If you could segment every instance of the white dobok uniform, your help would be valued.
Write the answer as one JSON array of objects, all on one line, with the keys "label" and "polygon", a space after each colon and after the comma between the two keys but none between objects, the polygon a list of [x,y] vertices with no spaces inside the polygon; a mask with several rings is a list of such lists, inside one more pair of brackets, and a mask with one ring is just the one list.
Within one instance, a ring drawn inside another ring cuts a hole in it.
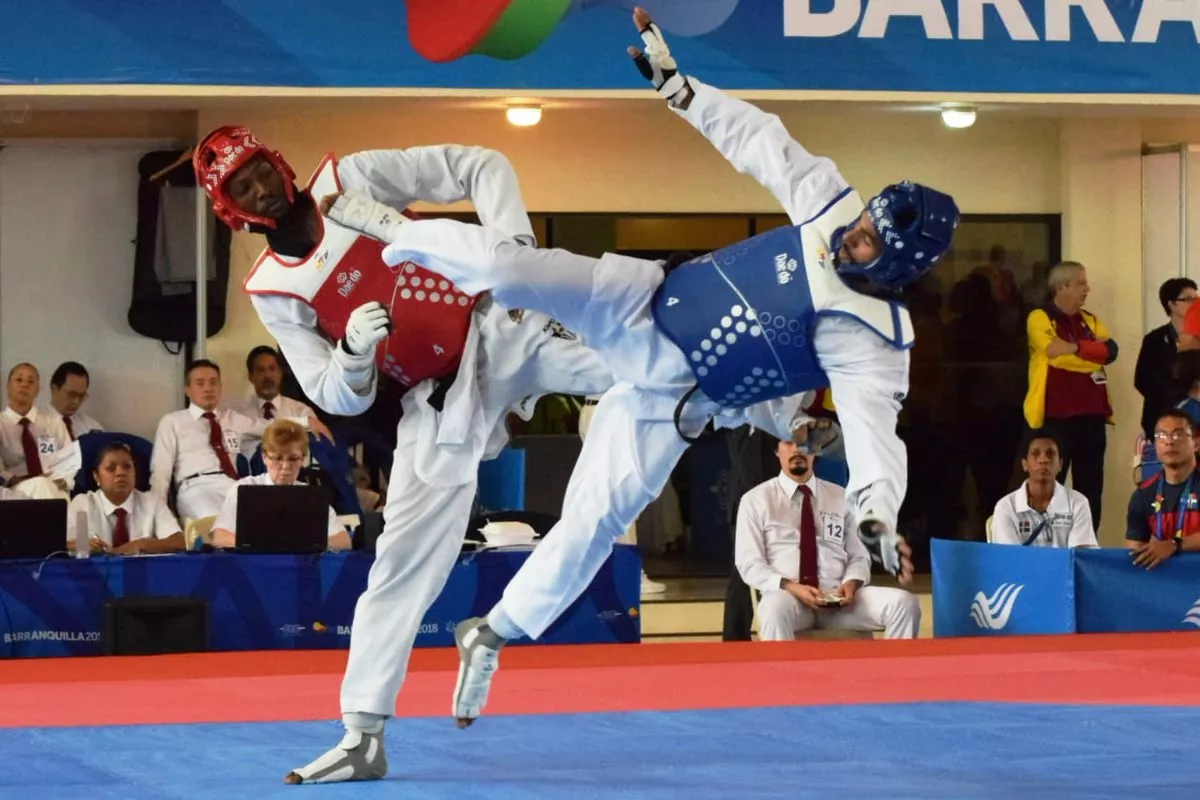
[{"label": "white dobok uniform", "polygon": [[[422,617],[442,589],[460,552],[475,495],[479,461],[494,458],[508,441],[505,417],[512,410],[528,419],[539,396],[549,393],[602,394],[613,382],[612,370],[542,313],[530,312],[517,324],[502,307],[483,296],[472,308],[454,381],[439,412],[428,402],[437,381],[423,380],[405,394],[384,512],[385,521],[366,589],[355,609],[348,664],[341,691],[341,711],[392,715]],[[365,412],[374,401],[378,377],[375,353],[353,357],[333,342],[341,332],[320,331],[315,308],[307,300],[325,279],[335,281],[349,309],[373,299],[352,289],[372,279],[367,269],[339,270],[337,247],[353,247],[357,234],[326,218],[323,241],[308,259],[286,259],[267,251],[245,283],[257,313],[280,347],[308,398],[333,414],[354,415]],[[514,172],[503,154],[481,148],[444,145],[389,151],[366,151],[323,163],[310,186],[315,200],[340,189],[365,194],[395,209],[403,209],[416,201],[448,204],[469,198],[484,223],[531,243],[535,240]],[[419,314],[458,306],[462,294],[433,285],[400,289],[409,274],[397,269],[392,318],[395,330],[405,307],[396,308],[401,291],[410,302],[428,303]],[[404,378],[383,356],[393,378]],[[387,269],[378,257],[370,268]],[[391,340],[377,346],[390,354]]]},{"label": "white dobok uniform", "polygon": [[[490,291],[499,303],[515,308],[536,308],[561,321],[610,364],[620,381],[599,402],[564,500],[562,519],[511,581],[496,611],[535,639],[585,590],[624,530],[659,493],[687,445],[676,430],[672,417],[682,396],[697,383],[686,356],[659,328],[651,312],[654,295],[665,276],[659,263],[609,253],[597,259],[558,250],[536,250],[512,241],[502,231],[443,220],[428,220],[400,226],[384,255],[389,264],[411,258],[456,282],[466,292]],[[703,133],[736,168],[755,177],[779,200],[800,232],[805,248],[804,276],[809,282],[815,314],[813,341],[820,366],[827,374],[841,424],[850,471],[848,495],[858,519],[878,519],[893,530],[906,487],[906,450],[895,432],[898,412],[908,389],[908,351],[914,336],[906,309],[850,290],[834,273],[826,247],[832,231],[857,219],[865,207],[829,159],[814,157],[790,137],[779,119],[689,77],[696,94],[688,110],[677,112]],[[685,433],[695,435],[711,417],[720,428],[750,424],[785,439],[801,420],[811,391],[736,409],[723,408],[697,392],[684,407],[680,424]]]}]

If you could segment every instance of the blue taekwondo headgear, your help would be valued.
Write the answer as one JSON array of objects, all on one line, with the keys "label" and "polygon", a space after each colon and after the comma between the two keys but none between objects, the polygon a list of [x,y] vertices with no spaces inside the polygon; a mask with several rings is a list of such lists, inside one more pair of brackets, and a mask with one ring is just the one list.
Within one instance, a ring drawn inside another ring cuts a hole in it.
[{"label": "blue taekwondo headgear", "polygon": [[[897,290],[917,280],[932,268],[950,247],[953,233],[959,221],[959,210],[952,197],[925,186],[911,182],[904,182],[886,187],[868,202],[867,212],[880,237],[883,252],[874,262],[860,264],[850,263],[836,265],[838,274],[860,276],[879,286]],[[833,252],[839,251],[846,228],[835,232],[831,242]]]}]

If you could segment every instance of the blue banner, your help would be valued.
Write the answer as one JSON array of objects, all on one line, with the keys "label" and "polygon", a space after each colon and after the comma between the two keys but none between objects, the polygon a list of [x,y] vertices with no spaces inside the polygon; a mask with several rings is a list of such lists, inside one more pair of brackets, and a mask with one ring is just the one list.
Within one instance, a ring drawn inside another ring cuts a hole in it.
[{"label": "blue banner", "polygon": [[1200,630],[1200,555],[1189,553],[1173,557],[1151,570],[1133,566],[1128,551],[1113,549],[1075,551],[1075,580],[1078,594],[1077,627],[1080,633],[1186,630]]},{"label": "blue banner", "polygon": [[935,539],[931,542],[933,585],[934,637],[1075,633],[1075,593],[1072,551],[1067,549],[1011,546]]},{"label": "blue banner", "polygon": [[12,1],[0,6],[0,23],[6,31],[0,82],[16,84],[181,84],[322,87],[422,87],[524,89],[649,89],[624,53],[627,45],[641,45],[631,22],[631,6],[642,3],[661,26],[683,71],[727,89],[950,91],[1045,93],[1200,93],[1200,0],[747,0],[385,0],[170,0],[161,3],[67,0]]},{"label": "blue banner", "polygon": [[[209,602],[212,651],[348,648],[356,600],[365,588],[373,557],[364,553],[329,553],[318,556],[252,556],[219,553],[146,557],[0,561],[0,657],[31,657],[97,655],[104,651],[101,639],[106,600],[127,596],[164,596],[201,598]],[[619,545],[583,596],[541,637],[540,643],[603,643],[640,641],[640,557],[635,546]],[[484,614],[499,600],[507,583],[528,557],[528,550],[492,550],[460,557],[445,588],[425,616],[416,642],[417,646],[452,646],[454,626],[463,619]]]}]

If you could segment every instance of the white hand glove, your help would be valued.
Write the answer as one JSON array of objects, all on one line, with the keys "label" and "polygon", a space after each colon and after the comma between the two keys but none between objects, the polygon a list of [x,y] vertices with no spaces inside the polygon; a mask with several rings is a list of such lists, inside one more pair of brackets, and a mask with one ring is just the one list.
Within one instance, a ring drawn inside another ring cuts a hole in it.
[{"label": "white hand glove", "polygon": [[350,355],[361,356],[370,353],[377,344],[386,338],[391,329],[390,315],[387,309],[379,301],[371,301],[353,310],[348,320],[342,346]]},{"label": "white hand glove", "polygon": [[401,213],[364,195],[355,193],[341,193],[329,209],[326,216],[331,220],[350,229],[356,230],[381,241],[391,243],[396,237],[396,232],[400,226],[410,221]]},{"label": "white hand glove", "polygon": [[676,107],[686,109],[691,99],[693,93],[686,77],[680,74],[660,29],[641,8],[635,10],[634,20],[645,46],[645,54],[634,48],[629,48],[629,52],[643,77],[650,81],[659,95]]}]

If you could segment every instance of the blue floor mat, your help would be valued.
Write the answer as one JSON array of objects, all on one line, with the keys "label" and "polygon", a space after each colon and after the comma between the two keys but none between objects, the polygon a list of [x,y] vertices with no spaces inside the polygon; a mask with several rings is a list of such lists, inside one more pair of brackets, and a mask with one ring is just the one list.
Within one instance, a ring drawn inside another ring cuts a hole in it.
[{"label": "blue floor mat", "polygon": [[340,738],[340,725],[329,722],[0,729],[0,797],[39,800],[109,798],[124,800],[172,800],[176,798],[398,798],[690,798],[991,798],[1034,800],[1066,798],[1200,798],[1200,764],[1194,745],[1200,738],[1200,709],[968,703],[907,704],[486,717],[467,731],[458,731],[448,718],[396,719],[388,726],[389,779],[374,783],[292,787],[281,784],[284,773],[316,757]]}]

